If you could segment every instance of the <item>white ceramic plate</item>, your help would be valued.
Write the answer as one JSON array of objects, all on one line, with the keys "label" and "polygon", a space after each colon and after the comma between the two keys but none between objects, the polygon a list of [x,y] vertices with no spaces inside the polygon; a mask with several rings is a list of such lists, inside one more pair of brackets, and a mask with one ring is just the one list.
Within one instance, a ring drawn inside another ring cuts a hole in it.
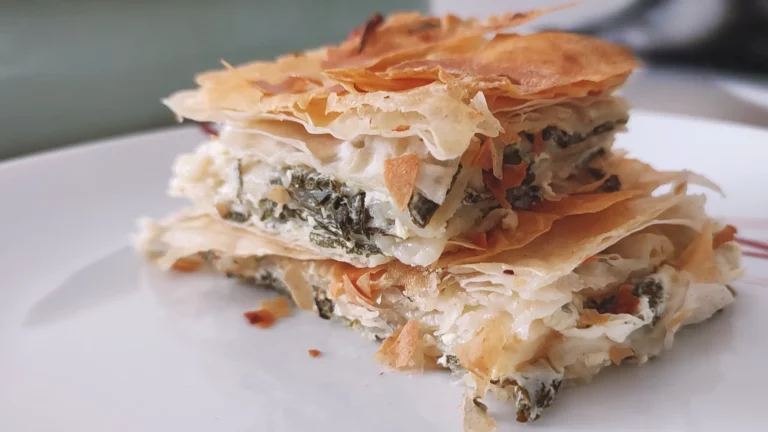
[{"label": "white ceramic plate", "polygon": [[[135,219],[142,215],[161,216],[185,203],[164,197],[173,155],[192,149],[203,138],[195,128],[187,127],[135,135],[0,164],[0,431],[132,431],[404,431],[461,430],[461,390],[446,373],[409,376],[382,371],[372,358],[377,346],[339,323],[328,323],[303,312],[279,323],[265,331],[246,324],[241,314],[270,294],[214,276],[167,274],[154,269],[135,256],[128,243]],[[588,386],[565,390],[543,419],[529,429],[537,431],[675,431],[766,430],[768,426],[766,359],[768,355],[768,286],[757,286],[768,274],[768,262],[747,258],[748,279],[736,285],[739,294],[734,306],[705,323],[680,333],[675,349],[642,367],[610,368]],[[729,198],[714,197],[708,205],[712,214],[741,222],[743,236],[768,239],[768,131],[690,118],[636,112],[619,145],[662,168],[690,168],[705,174],[723,186]],[[511,410],[500,414],[501,430],[513,430]],[[306,350],[321,349],[323,356],[311,359]]]}]

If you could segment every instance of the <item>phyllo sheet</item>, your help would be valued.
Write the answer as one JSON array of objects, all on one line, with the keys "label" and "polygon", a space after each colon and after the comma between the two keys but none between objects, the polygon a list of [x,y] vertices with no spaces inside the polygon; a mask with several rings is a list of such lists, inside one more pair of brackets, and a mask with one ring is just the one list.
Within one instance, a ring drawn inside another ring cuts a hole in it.
[{"label": "phyllo sheet", "polygon": [[709,180],[687,171],[660,172],[612,147],[618,132],[624,131],[629,117],[625,102],[614,94],[638,63],[624,47],[581,35],[561,33],[500,34],[547,11],[533,11],[475,20],[402,13],[386,17],[375,15],[340,44],[234,67],[223,61],[225,68],[197,76],[198,88],[175,93],[165,103],[181,118],[217,123],[217,134],[175,162],[169,193],[190,200],[193,206],[161,222],[145,220],[136,247],[161,268],[183,271],[211,269],[250,284],[266,286],[290,296],[300,308],[344,322],[383,344],[375,357],[387,367],[400,370],[449,369],[466,383],[465,430],[483,431],[495,428],[481,399],[491,395],[511,403],[519,422],[534,421],[554,400],[562,386],[585,382],[609,364],[643,363],[670,347],[680,327],[704,320],[734,300],[728,284],[742,274],[734,229],[708,217],[704,210],[704,196],[687,193],[693,183],[720,192]]},{"label": "phyllo sheet", "polygon": [[727,284],[740,275],[739,250],[727,228],[705,216],[703,196],[687,195],[683,186],[663,196],[630,198],[593,213],[566,216],[553,222],[549,228],[522,246],[492,254],[474,262],[412,267],[394,261],[371,268],[360,268],[312,254],[307,250],[272,237],[260,235],[205,213],[183,213],[162,223],[148,222],[138,246],[161,266],[205,265],[248,283],[268,285],[293,297],[297,305],[323,317],[343,320],[369,337],[384,341],[376,357],[388,367],[405,370],[446,367],[463,377],[473,400],[490,394],[512,403],[519,421],[534,420],[553,401],[562,384],[586,382],[604,367],[624,362],[643,363],[670,346],[680,326],[700,322],[733,300]]},{"label": "phyllo sheet", "polygon": [[628,118],[627,106],[611,92],[623,83],[637,63],[625,48],[589,37],[562,33],[503,35],[497,33],[527,22],[546,10],[497,16],[486,21],[425,17],[411,12],[373,18],[339,45],[283,56],[274,61],[256,62],[199,75],[197,89],[178,92],[165,101],[181,118],[220,123],[221,134],[177,162],[171,193],[191,199],[197,208],[255,229],[290,236],[319,253],[360,266],[375,266],[395,259],[410,265],[428,265],[434,263],[454,237],[482,232],[523,210],[576,193],[621,190],[621,177],[599,167],[610,157],[615,134],[623,130]]},{"label": "phyllo sheet", "polygon": [[181,156],[175,166],[170,193],[190,199],[199,208],[246,226],[291,237],[328,256],[358,265],[373,266],[395,259],[410,265],[428,265],[436,261],[450,240],[460,235],[478,235],[521,210],[531,210],[547,201],[557,201],[572,194],[617,192],[622,189],[621,175],[604,167],[614,157],[611,151],[615,133],[624,129],[628,114],[621,99],[609,97],[539,108],[525,114],[502,114],[506,126],[503,136],[491,137],[480,135],[472,138],[465,152],[458,159],[437,160],[424,145],[424,138],[405,131],[402,137],[363,135],[345,141],[326,134],[312,134],[296,123],[263,120],[248,123],[248,127],[226,125],[218,136],[198,148],[194,153]]}]

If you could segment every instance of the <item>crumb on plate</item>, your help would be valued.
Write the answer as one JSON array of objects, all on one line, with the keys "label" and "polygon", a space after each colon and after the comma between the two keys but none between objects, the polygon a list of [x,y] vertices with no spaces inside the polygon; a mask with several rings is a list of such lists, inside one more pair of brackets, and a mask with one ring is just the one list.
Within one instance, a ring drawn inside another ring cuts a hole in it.
[{"label": "crumb on plate", "polygon": [[277,319],[273,313],[268,310],[261,309],[253,311],[245,312],[244,315],[250,324],[265,329],[270,327],[274,324]]}]

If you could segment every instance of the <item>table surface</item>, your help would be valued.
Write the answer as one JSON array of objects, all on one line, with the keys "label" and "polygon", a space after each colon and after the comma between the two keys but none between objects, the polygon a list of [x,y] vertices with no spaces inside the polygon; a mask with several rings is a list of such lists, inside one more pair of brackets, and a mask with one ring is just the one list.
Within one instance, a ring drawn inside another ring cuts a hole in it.
[{"label": "table surface", "polygon": [[632,76],[622,92],[633,107],[656,111],[673,113],[724,120],[768,128],[768,78],[729,76],[710,72],[647,68],[641,70]]}]

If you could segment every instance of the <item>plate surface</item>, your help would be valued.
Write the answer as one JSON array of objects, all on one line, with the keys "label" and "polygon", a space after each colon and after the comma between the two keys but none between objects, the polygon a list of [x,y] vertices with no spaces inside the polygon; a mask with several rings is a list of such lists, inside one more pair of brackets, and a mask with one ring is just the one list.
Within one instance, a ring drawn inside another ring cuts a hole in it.
[{"label": "plate surface", "polygon": [[[448,374],[434,373],[410,376],[382,371],[372,357],[377,347],[341,324],[325,322],[301,312],[266,331],[247,325],[241,315],[270,294],[214,276],[166,274],[153,268],[134,255],[128,241],[139,215],[158,217],[185,204],[164,197],[173,156],[203,141],[197,128],[185,127],[135,135],[0,164],[0,319],[0,431],[315,431],[461,431],[461,389]],[[531,431],[676,431],[765,430],[768,424],[765,393],[768,383],[765,361],[768,356],[768,261],[745,258],[748,275],[737,287],[737,303],[704,324],[680,332],[674,349],[642,367],[609,368],[590,385],[566,390]],[[744,236],[768,241],[768,131],[684,117],[634,112],[629,133],[620,137],[618,146],[662,169],[688,168],[705,174],[722,186],[728,198],[712,197],[707,207],[713,215],[740,223]],[[514,430],[511,411],[499,412],[500,430]],[[324,355],[312,359],[306,351],[316,347]]]}]

